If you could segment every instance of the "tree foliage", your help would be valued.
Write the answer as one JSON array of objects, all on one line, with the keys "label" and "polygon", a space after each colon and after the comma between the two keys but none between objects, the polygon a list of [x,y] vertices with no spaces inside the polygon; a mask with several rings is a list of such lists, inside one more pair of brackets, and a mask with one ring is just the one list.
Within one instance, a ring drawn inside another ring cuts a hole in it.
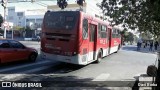
[{"label": "tree foliage", "polygon": [[25,31],[31,31],[31,28],[28,26],[26,26]]},{"label": "tree foliage", "polygon": [[127,42],[133,42],[134,41],[134,37],[135,37],[133,33],[129,32],[128,33],[126,29],[121,32],[121,33],[123,36],[124,41]]},{"label": "tree foliage", "polygon": [[20,31],[25,30],[25,27],[18,26],[14,26],[13,29],[14,30],[20,30],[18,31],[22,30]]},{"label": "tree foliage", "polygon": [[160,35],[160,0],[103,0],[98,6],[101,8],[106,16],[110,16],[108,17],[112,19],[110,20],[113,26],[114,25],[123,24],[123,27],[133,29],[131,30],[138,29],[140,32],[144,32],[148,31],[152,33],[152,34],[156,36]]}]

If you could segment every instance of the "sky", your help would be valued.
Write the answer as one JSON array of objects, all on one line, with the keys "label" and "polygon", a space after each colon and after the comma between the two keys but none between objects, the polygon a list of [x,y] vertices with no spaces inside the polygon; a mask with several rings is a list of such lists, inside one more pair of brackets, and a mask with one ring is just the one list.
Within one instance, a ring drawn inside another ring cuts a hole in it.
[{"label": "sky", "polygon": [[[25,8],[30,9],[40,9],[47,8],[47,5],[56,5],[57,4],[57,0],[35,0],[37,1],[33,3],[29,2],[17,2],[17,0],[13,0],[8,0],[9,4],[8,2],[7,7],[17,6],[16,7],[27,9]],[[0,4],[0,13],[3,17],[4,11],[4,10],[2,6]],[[68,3],[76,3],[76,0],[68,0]],[[84,0],[87,1],[85,2],[92,3],[93,2],[93,1],[93,0]],[[96,3],[99,3],[103,0],[94,0]],[[32,1],[30,0],[18,0],[19,1]],[[25,7],[26,6],[28,7]]]}]

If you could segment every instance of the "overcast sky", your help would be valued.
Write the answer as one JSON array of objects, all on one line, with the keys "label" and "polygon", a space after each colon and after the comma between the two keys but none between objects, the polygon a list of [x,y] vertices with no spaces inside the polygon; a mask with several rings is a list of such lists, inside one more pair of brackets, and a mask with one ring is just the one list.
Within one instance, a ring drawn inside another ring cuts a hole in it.
[{"label": "overcast sky", "polygon": [[[32,1],[30,0],[8,0],[8,2],[12,2],[13,3],[8,3],[7,5],[8,7],[15,6],[22,8],[31,8],[31,9],[34,8],[46,8],[47,5],[55,5],[57,0],[36,0],[36,2],[34,3],[26,2],[23,2],[19,3],[16,1]],[[4,11],[2,6],[0,4],[0,13],[3,17],[3,11]],[[68,0],[68,3],[73,3],[77,0]],[[93,0],[84,0],[89,3],[93,3]],[[99,3],[103,0],[94,0],[94,2]],[[24,3],[25,3],[26,6],[29,6],[27,7],[24,7]]]}]

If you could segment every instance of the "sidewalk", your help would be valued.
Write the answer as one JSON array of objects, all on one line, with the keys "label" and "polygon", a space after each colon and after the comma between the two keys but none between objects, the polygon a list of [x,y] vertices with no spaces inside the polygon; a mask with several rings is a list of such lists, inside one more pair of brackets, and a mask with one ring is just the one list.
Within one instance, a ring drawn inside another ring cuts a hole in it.
[{"label": "sidewalk", "polygon": [[156,51],[153,46],[152,52],[150,49],[149,51],[149,46],[145,48],[141,47],[141,50],[140,48],[139,52],[150,53],[155,53],[155,55],[157,51],[160,51],[160,47],[159,46],[157,50]]},{"label": "sidewalk", "polygon": [[42,42],[34,41],[18,41],[26,45],[40,45],[41,43]]}]

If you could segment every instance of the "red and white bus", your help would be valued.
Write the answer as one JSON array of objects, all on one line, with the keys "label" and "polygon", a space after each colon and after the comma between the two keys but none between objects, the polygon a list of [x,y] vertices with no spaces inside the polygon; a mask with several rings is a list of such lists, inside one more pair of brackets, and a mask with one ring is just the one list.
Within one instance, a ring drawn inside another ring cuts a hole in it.
[{"label": "red and white bus", "polygon": [[86,14],[86,13],[79,11],[49,11],[45,14],[42,27],[41,46],[41,54],[43,59],[46,59],[54,61],[55,60],[74,64],[85,65],[90,63],[94,61],[98,62],[104,57],[119,50],[121,46],[121,37],[118,29],[114,29],[106,23],[106,22],[99,19]]}]

